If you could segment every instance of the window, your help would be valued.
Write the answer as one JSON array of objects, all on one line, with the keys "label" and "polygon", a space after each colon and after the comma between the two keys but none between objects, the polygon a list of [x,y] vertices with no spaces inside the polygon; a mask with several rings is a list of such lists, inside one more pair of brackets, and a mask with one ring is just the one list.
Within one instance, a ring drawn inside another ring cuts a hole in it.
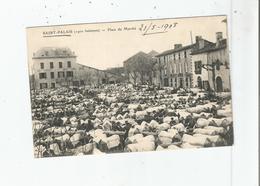
[{"label": "window", "polygon": [[51,83],[51,88],[55,88],[55,83]]},{"label": "window", "polygon": [[62,62],[59,62],[59,68],[62,68]]},{"label": "window", "polygon": [[43,69],[44,69],[44,63],[40,63],[40,68]]},{"label": "window", "polygon": [[60,71],[59,73],[58,71],[58,78],[64,78],[64,72]]},{"label": "window", "polygon": [[73,86],[79,86],[79,81],[73,81]]},{"label": "window", "polygon": [[66,73],[66,77],[73,77],[73,71],[67,71]]},{"label": "window", "polygon": [[201,74],[202,68],[202,62],[200,61],[195,61],[195,74]]},{"label": "window", "polygon": [[187,58],[187,54],[185,50],[184,53],[184,58]]},{"label": "window", "polygon": [[175,56],[175,54],[173,54],[174,61],[176,59]]},{"label": "window", "polygon": [[188,64],[186,63],[184,63],[185,67],[184,65],[185,69],[185,72],[188,72]]},{"label": "window", "polygon": [[67,67],[70,68],[71,68],[71,61],[67,61]]},{"label": "window", "polygon": [[80,80],[80,85],[85,85],[85,84],[84,80]]},{"label": "window", "polygon": [[216,70],[218,70],[219,72],[220,68],[220,63],[219,60],[216,64]]},{"label": "window", "polygon": [[46,73],[39,73],[39,79],[46,79],[47,77]]},{"label": "window", "polygon": [[170,66],[170,71],[172,77],[173,74],[173,68],[174,67]]},{"label": "window", "polygon": [[228,69],[229,69],[229,65],[227,61],[225,61],[224,65],[225,63],[225,68]]},{"label": "window", "polygon": [[206,90],[210,90],[210,86],[209,81],[203,81],[203,88]]},{"label": "window", "polygon": [[185,82],[186,80],[186,87],[189,87],[189,78],[187,76]]},{"label": "window", "polygon": [[164,60],[164,57],[161,57],[161,61],[163,64]]},{"label": "window", "polygon": [[156,71],[153,71],[153,76],[155,79],[156,75]]},{"label": "window", "polygon": [[51,79],[54,79],[54,72],[50,72]]},{"label": "window", "polygon": [[48,87],[47,83],[40,83],[40,89],[48,88]]},{"label": "window", "polygon": [[178,55],[179,60],[181,57],[179,52]]},{"label": "window", "polygon": [[200,76],[198,76],[197,79],[197,84],[198,88],[202,89],[203,88],[202,85],[202,80]]},{"label": "window", "polygon": [[175,87],[177,87],[177,78],[175,78]]},{"label": "window", "polygon": [[53,62],[50,62],[50,69],[53,69],[54,67]]}]

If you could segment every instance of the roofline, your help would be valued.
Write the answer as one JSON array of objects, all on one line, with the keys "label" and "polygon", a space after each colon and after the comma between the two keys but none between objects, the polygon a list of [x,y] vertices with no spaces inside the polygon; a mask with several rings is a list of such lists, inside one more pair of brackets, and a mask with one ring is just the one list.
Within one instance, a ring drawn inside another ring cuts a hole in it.
[{"label": "roofline", "polygon": [[[129,60],[134,57],[140,53],[146,55],[146,56],[151,58],[152,60],[155,59],[156,55],[154,56],[151,55],[142,51],[140,51],[136,53],[122,62],[124,63],[122,64],[129,63]],[[156,52],[155,49],[154,51]]]},{"label": "roofline", "polygon": [[175,49],[173,49],[167,50],[155,56],[156,57],[158,57],[170,54],[171,53],[179,52],[180,51],[191,48],[197,44],[195,43],[193,44],[188,45]]},{"label": "roofline", "polygon": [[129,57],[125,60],[122,62],[124,63],[128,62],[128,60],[140,53],[144,53],[144,54],[149,55],[142,51],[140,51],[136,53]]},{"label": "roofline", "polygon": [[193,55],[204,53],[207,53],[219,50],[227,48],[226,44],[225,46],[223,46],[215,48],[211,48],[203,50],[203,49],[196,51],[194,51],[190,54]]},{"label": "roofline", "polygon": [[83,64],[77,63],[77,64],[82,66],[85,67],[99,71],[110,74],[117,76],[123,77],[124,76],[114,74],[110,72],[108,72],[105,70],[98,69],[93,67],[88,66]]},{"label": "roofline", "polygon": [[[166,55],[177,52],[188,49],[192,48],[197,45],[196,41],[195,43],[181,47],[179,48],[167,50],[155,56],[156,57],[158,57]],[[212,42],[202,38],[203,40],[212,44],[215,44]]]},{"label": "roofline", "polygon": [[95,70],[102,71],[102,70],[92,67],[79,63],[75,63],[84,67],[90,68]]},{"label": "roofline", "polygon": [[60,57],[54,56],[47,56],[49,57],[45,56],[43,57],[32,57],[32,59],[47,59],[52,58],[50,59],[57,58],[75,58],[78,56],[58,56]]},{"label": "roofline", "polygon": [[100,70],[103,71],[105,73],[106,73],[116,76],[123,77],[125,76],[122,76],[122,75],[109,72],[106,70]]}]

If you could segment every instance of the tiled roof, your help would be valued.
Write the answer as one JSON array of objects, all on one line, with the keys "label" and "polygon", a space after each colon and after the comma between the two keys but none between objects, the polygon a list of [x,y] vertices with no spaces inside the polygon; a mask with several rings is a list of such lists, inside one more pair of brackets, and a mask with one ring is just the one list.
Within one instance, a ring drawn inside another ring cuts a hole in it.
[{"label": "tiled roof", "polygon": [[146,60],[146,61],[151,60],[149,61],[154,61],[153,56],[150,55],[145,53],[146,52],[141,51],[137,53],[126,60],[125,59],[124,63],[128,63],[136,60],[142,58]]},{"label": "tiled roof", "polygon": [[174,49],[167,50],[157,55],[156,57],[158,57],[170,54],[184,50],[192,48],[196,46],[196,44],[192,44],[190,45],[189,45],[182,47]]},{"label": "tiled roof", "polygon": [[57,58],[72,57],[76,57],[75,53],[73,52],[68,48],[62,47],[63,48],[49,47],[44,47],[40,49],[35,53],[33,54],[33,58]]},{"label": "tiled roof", "polygon": [[218,47],[216,43],[215,43],[211,45],[207,45],[203,48],[201,49],[197,49],[192,51],[191,55],[200,54],[202,53],[214,51],[226,48],[227,44],[226,43],[226,39],[223,39],[219,42]]},{"label": "tiled roof", "polygon": [[122,76],[111,72],[109,72],[106,70],[102,70],[92,67],[82,64],[77,63],[77,65],[83,67],[81,68],[86,68],[91,69],[96,71],[105,73],[110,74],[116,76]]},{"label": "tiled roof", "polygon": [[[179,48],[167,50],[163,52],[156,56],[157,57],[164,56],[166,55],[175,53],[181,51],[189,49],[196,50],[198,47],[198,43],[194,43],[194,44],[184,46]],[[207,40],[203,39],[205,44],[205,46],[210,45],[214,44],[213,43]]]},{"label": "tiled roof", "polygon": [[159,53],[154,50],[151,51],[147,54],[151,56],[154,57],[159,54]]}]

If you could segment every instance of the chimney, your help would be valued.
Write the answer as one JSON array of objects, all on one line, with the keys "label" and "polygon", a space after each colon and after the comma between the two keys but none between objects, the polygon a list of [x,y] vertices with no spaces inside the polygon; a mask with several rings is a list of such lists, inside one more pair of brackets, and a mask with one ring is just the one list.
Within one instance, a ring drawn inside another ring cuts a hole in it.
[{"label": "chimney", "polygon": [[182,44],[174,44],[174,49],[177,49],[182,47]]},{"label": "chimney", "polygon": [[201,49],[205,47],[205,43],[203,39],[202,40],[202,36],[196,36],[196,44],[198,47],[198,49]]},{"label": "chimney", "polygon": [[201,41],[202,37],[203,36],[196,36],[195,39],[197,44],[199,41],[200,39]]},{"label": "chimney", "polygon": [[223,35],[222,32],[216,32],[216,46],[218,47],[220,45],[220,41],[223,39]]},{"label": "chimney", "polygon": [[222,40],[223,39],[223,35],[222,32],[216,32],[216,41]]}]

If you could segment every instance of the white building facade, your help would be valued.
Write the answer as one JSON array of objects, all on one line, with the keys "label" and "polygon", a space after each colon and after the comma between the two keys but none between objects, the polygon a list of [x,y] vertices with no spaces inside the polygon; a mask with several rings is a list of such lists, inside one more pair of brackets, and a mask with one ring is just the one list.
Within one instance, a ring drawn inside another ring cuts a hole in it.
[{"label": "white building facade", "polygon": [[194,82],[193,81],[194,86],[202,89],[209,90],[209,89],[214,90],[218,92],[226,91],[230,91],[230,68],[228,50],[227,44],[227,40],[222,38],[222,33],[217,31],[216,36],[216,43],[208,47],[204,47],[194,51],[193,50],[192,54],[193,76]]},{"label": "white building facade", "polygon": [[74,86],[93,85],[93,86],[104,83],[109,83],[113,82],[113,83],[117,81],[117,77],[114,75],[101,70],[100,70],[80,64],[76,62],[77,57],[74,52],[73,52],[68,48],[58,48],[46,47],[42,48],[33,54],[32,76],[30,77],[30,81],[31,89],[41,89],[62,87],[66,86],[67,87]]},{"label": "white building facade", "polygon": [[178,88],[190,88],[194,86],[193,81],[194,83],[193,72],[192,57],[191,53],[199,48],[201,48],[205,46],[212,45],[212,43],[204,39],[203,40],[201,36],[196,36],[196,42],[193,44],[185,46],[182,46],[182,44],[175,44],[173,49],[165,51],[155,57],[157,57],[157,67],[159,75],[160,86]]},{"label": "white building facade", "polygon": [[32,71],[35,80],[34,85],[36,89],[53,88],[67,85],[68,83],[72,83],[75,78],[75,72],[77,71],[76,56],[70,49],[66,48],[51,48],[47,47],[49,48],[43,48],[34,53],[33,58],[33,64]]}]

